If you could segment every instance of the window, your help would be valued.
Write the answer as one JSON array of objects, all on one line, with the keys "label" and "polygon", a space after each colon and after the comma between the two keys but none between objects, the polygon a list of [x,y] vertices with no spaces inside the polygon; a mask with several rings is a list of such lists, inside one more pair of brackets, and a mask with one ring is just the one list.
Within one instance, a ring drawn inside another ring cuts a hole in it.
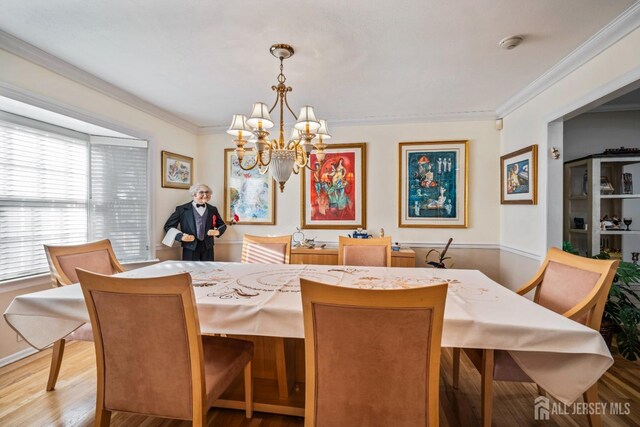
[{"label": "window", "polygon": [[147,165],[147,141],[94,137],[60,128],[60,132],[51,132],[53,128],[23,119],[9,121],[11,114],[3,113],[0,119],[0,261],[0,281],[49,272],[42,244],[77,244],[104,238],[111,239],[116,254],[121,262],[143,261],[149,259]]}]

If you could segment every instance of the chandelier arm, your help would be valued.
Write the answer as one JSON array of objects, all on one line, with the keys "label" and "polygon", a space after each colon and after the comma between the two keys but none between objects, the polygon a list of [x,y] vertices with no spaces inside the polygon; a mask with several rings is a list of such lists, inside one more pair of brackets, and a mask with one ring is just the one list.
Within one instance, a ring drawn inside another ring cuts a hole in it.
[{"label": "chandelier arm", "polygon": [[[297,122],[298,118],[296,114],[295,114],[291,108],[288,103],[288,101],[286,93],[285,92],[284,98],[285,104],[287,108],[293,116]],[[288,89],[290,89],[289,87]]]},{"label": "chandelier arm", "polygon": [[255,161],[252,166],[247,167],[243,166],[243,161],[239,161],[238,163],[240,168],[243,170],[248,171],[256,167],[256,165],[258,165],[260,154],[256,152]]},{"label": "chandelier arm", "polygon": [[316,168],[315,169],[308,165],[311,163],[309,162],[308,161],[306,165],[305,163],[305,167],[311,171],[311,172],[315,172],[321,169],[320,167]]},{"label": "chandelier arm", "polygon": [[262,157],[263,156],[262,154],[260,155],[261,159],[261,165],[267,167],[270,165],[272,158],[272,148],[270,144],[269,146],[268,153],[269,157],[267,158],[269,159],[266,163]]},{"label": "chandelier arm", "polygon": [[300,171],[300,168],[297,163],[294,163],[293,167],[292,168],[292,172],[296,175],[298,175]]},{"label": "chandelier arm", "polygon": [[298,156],[296,155],[295,165],[296,165],[303,168],[309,163],[309,157],[306,153],[304,149],[299,145],[294,149],[297,151],[299,150],[301,154],[302,159],[302,163],[298,162]]},{"label": "chandelier arm", "polygon": [[274,103],[272,107],[270,108],[269,113],[271,114],[272,112],[278,104],[279,94],[277,91],[277,87],[276,86],[272,86],[272,89],[276,91],[276,98]]},{"label": "chandelier arm", "polygon": [[268,165],[263,168],[265,169],[262,169],[262,166],[258,166],[258,172],[262,175],[264,175],[269,170],[269,166]]}]

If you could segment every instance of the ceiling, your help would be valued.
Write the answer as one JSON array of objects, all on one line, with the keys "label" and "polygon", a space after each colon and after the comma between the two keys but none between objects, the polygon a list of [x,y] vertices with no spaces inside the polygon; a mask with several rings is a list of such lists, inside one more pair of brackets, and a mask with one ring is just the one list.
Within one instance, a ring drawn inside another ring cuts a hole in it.
[{"label": "ceiling", "polygon": [[[0,29],[200,127],[225,127],[234,113],[249,114],[252,102],[263,101],[271,105],[275,97],[271,90],[280,68],[277,60],[268,53],[271,43],[290,43],[297,53],[283,64],[288,84],[293,87],[289,103],[295,110],[305,104],[315,106],[318,117],[336,124],[366,122],[421,121],[433,116],[491,116],[501,104],[561,60],[633,4],[634,0],[455,0],[411,0],[375,3],[365,0],[275,0],[213,1],[191,0],[113,0],[106,2],[90,2],[79,0],[2,0],[0,7]],[[501,50],[497,44],[502,38],[516,34],[525,36],[524,42],[515,50]]]}]

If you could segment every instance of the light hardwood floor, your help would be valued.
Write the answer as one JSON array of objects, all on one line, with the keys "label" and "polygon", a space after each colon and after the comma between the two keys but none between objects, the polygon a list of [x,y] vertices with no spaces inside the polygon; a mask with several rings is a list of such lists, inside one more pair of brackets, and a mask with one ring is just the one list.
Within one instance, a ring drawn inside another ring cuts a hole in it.
[{"label": "light hardwood floor", "polygon": [[[96,376],[93,343],[81,342],[70,342],[67,347],[56,389],[50,393],[45,391],[49,367],[51,350],[46,350],[0,369],[0,426],[91,426],[94,418]],[[440,392],[440,426],[479,426],[480,411],[479,375],[464,356],[462,360],[459,391],[451,389],[451,349],[443,349]],[[587,426],[586,415],[551,415],[550,421],[533,421],[533,401],[537,394],[536,387],[530,384],[495,382],[493,426]],[[631,413],[626,415],[603,415],[604,426],[629,426],[640,425],[640,363],[630,362],[616,356],[616,363],[605,375],[599,383],[600,399],[604,402],[630,403]],[[256,412],[251,420],[245,419],[243,410],[212,409],[209,413],[209,426],[228,427],[280,427],[303,426],[303,418],[267,414]],[[112,418],[112,426],[189,426],[189,422],[115,413]]]}]

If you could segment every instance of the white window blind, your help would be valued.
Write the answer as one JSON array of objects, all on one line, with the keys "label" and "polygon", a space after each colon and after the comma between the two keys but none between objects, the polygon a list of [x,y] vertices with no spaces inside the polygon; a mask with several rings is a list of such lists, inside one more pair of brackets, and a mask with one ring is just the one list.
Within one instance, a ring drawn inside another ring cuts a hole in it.
[{"label": "white window blind", "polygon": [[[13,279],[49,272],[42,244],[60,245],[77,244],[104,238],[111,239],[117,257],[122,263],[149,260],[147,158],[147,141],[94,137],[90,143],[88,135],[62,131],[58,133],[42,130],[51,128],[34,123],[33,127],[25,125],[25,119],[13,121],[0,119],[0,281]],[[4,112],[2,118],[10,116]]]},{"label": "white window blind", "polygon": [[117,258],[128,262],[149,260],[148,215],[147,160],[146,141],[130,141],[114,138],[91,138],[91,176],[90,199],[90,240],[110,238]]},{"label": "white window blind", "polygon": [[0,121],[0,281],[47,272],[48,266],[42,244],[75,244],[87,241],[87,195],[88,173],[88,146],[87,142]]}]

